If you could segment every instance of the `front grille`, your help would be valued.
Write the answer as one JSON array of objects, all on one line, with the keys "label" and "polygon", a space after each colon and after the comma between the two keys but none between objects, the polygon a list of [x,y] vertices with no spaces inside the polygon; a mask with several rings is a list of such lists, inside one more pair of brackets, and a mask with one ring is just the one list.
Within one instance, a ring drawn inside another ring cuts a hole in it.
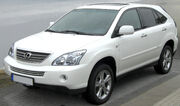
[{"label": "front grille", "polygon": [[40,71],[33,71],[22,69],[16,68],[12,66],[10,66],[10,69],[15,72],[27,75],[38,76],[44,76],[44,73],[46,72]]},{"label": "front grille", "polygon": [[23,50],[17,49],[16,54],[17,61],[18,60],[26,62],[35,63],[33,62],[40,63],[47,58],[50,54],[49,53],[45,53],[35,52]]}]

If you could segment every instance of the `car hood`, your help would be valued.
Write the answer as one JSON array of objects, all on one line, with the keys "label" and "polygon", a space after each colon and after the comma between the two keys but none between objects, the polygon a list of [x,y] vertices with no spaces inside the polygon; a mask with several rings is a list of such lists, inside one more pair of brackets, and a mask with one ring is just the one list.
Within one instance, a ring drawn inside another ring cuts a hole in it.
[{"label": "car hood", "polygon": [[40,32],[42,33],[35,34],[18,41],[18,42],[15,43],[15,48],[31,51],[41,52],[52,53],[63,53],[70,52],[81,49],[85,49],[87,48],[82,48],[89,44],[97,41],[101,39],[103,37],[101,36],[91,36],[85,35],[67,34],[58,33],[44,32]]}]

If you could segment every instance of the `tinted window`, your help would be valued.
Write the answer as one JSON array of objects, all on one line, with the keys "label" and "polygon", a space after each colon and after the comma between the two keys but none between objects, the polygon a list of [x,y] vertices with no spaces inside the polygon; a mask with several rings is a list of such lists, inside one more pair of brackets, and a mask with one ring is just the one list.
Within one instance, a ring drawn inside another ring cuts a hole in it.
[{"label": "tinted window", "polygon": [[117,27],[118,26],[116,29],[118,30],[121,26],[126,25],[132,25],[133,26],[135,30],[137,30],[141,28],[141,25],[138,13],[137,13],[136,9],[131,9],[133,10],[129,10],[124,13],[120,18],[120,22],[119,20]]},{"label": "tinted window", "polygon": [[119,11],[115,10],[111,10],[95,9],[77,9],[72,11],[66,15],[58,21],[51,27],[47,30],[50,31],[58,32],[62,33],[77,32],[90,35],[102,35],[106,34],[106,33],[109,29],[114,19]]},{"label": "tinted window", "polygon": [[155,18],[156,24],[161,24],[161,20],[159,20],[159,16],[157,15],[155,11],[153,11],[154,16]]},{"label": "tinted window", "polygon": [[163,15],[157,11],[154,10],[154,14],[156,21],[157,24],[161,24],[166,22],[167,18]]},{"label": "tinted window", "polygon": [[141,8],[139,9],[141,17],[143,22],[143,26],[144,28],[149,27],[155,26],[156,24],[155,18],[152,10],[147,8]]}]

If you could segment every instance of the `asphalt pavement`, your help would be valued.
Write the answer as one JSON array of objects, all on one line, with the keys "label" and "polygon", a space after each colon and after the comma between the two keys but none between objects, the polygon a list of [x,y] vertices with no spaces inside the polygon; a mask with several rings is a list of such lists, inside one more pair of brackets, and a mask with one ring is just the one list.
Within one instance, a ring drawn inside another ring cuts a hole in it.
[{"label": "asphalt pavement", "polygon": [[[136,70],[122,77],[115,85],[114,92],[113,90],[112,96],[108,102],[101,106],[153,106],[151,105],[160,106],[166,106],[162,104],[169,98],[174,98],[178,99],[178,95],[174,96],[174,94],[178,94],[180,93],[179,89],[180,87],[178,83],[180,79],[180,44],[179,48],[175,56],[171,72],[169,74],[163,75],[156,74],[152,66],[144,69]],[[7,76],[0,74],[0,78],[7,80],[0,80],[0,94],[0,106],[91,106],[91,104],[87,103],[84,98],[80,95],[69,95],[62,93],[60,89],[48,88],[33,89],[31,90],[24,87],[20,84],[12,83]],[[33,22],[38,22],[33,24],[25,23],[27,24],[26,28],[22,27],[26,24],[20,25],[15,24],[10,27],[11,29],[15,28],[15,30],[8,32],[11,34],[17,33],[17,29],[19,31],[20,37],[24,37],[25,33],[27,34],[39,32],[37,31],[42,30],[49,24],[44,21],[46,21],[53,18],[49,18],[49,15],[43,13],[43,16],[47,16],[48,18],[31,21]],[[163,6],[175,19],[178,25],[180,25],[178,10],[180,9],[179,4],[180,6],[180,1],[176,0],[148,0],[144,3],[148,3],[157,4]],[[174,100],[170,99],[170,103]],[[31,28],[31,31],[27,30]],[[9,30],[3,30],[5,32]],[[173,105],[175,106],[180,106],[179,105]],[[21,29],[23,32],[21,33]],[[55,16],[58,17],[59,15]],[[19,38],[14,38],[17,39]]]}]

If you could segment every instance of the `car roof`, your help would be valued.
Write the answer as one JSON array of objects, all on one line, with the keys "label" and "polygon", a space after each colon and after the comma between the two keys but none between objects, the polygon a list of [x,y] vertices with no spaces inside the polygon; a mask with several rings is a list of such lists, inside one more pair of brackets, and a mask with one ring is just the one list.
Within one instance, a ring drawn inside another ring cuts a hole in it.
[{"label": "car roof", "polygon": [[76,9],[106,9],[115,10],[119,10],[124,7],[130,6],[131,7],[152,7],[156,5],[145,4],[131,3],[98,3],[96,4],[91,4],[79,7]]}]

